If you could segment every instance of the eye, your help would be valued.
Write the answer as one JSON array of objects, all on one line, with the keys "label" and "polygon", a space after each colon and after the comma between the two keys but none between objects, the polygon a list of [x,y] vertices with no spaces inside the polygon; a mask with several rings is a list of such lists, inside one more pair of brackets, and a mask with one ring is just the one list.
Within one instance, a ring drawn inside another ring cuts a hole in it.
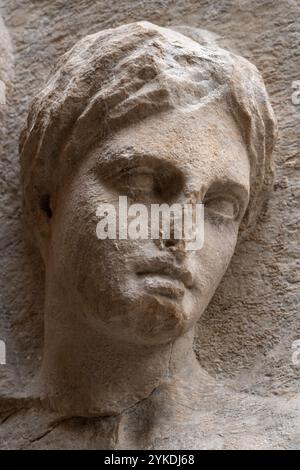
[{"label": "eye", "polygon": [[213,195],[207,197],[204,201],[206,211],[210,214],[230,220],[234,220],[238,217],[239,211],[239,206],[238,202],[234,197],[219,195]]},{"label": "eye", "polygon": [[[144,161],[130,162],[120,159],[117,165],[114,160],[105,163],[101,160],[93,169],[93,176],[114,191],[127,196],[136,201],[140,200],[153,201],[156,203],[173,201],[181,192],[184,186],[184,175],[178,168],[169,163],[157,158],[147,157],[136,159]],[[114,166],[111,165],[114,161]]]},{"label": "eye", "polygon": [[156,185],[155,176],[152,170],[147,168],[142,167],[133,168],[124,170],[120,176],[120,187],[126,192],[133,195],[142,194],[148,195],[152,194],[155,190]]},{"label": "eye", "polygon": [[153,173],[148,171],[141,168],[139,168],[130,171],[125,178],[126,178],[127,182],[128,185],[133,189],[139,190],[143,191],[152,190],[154,185],[154,178]]}]

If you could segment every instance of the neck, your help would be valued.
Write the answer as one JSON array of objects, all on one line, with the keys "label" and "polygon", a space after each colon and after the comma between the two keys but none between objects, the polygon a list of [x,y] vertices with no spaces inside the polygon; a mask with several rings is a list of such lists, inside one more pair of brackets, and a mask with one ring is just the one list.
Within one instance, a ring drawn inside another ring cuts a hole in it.
[{"label": "neck", "polygon": [[199,365],[193,351],[194,330],[190,330],[170,343],[152,346],[121,342],[103,332],[89,326],[81,312],[74,312],[74,304],[69,310],[64,307],[63,312],[59,307],[63,303],[55,301],[46,301],[44,355],[40,378],[41,398],[52,409],[66,416],[108,416],[117,415],[126,411],[150,397],[157,388],[171,384],[170,389],[174,388],[172,384],[178,382],[183,383],[198,374]]}]

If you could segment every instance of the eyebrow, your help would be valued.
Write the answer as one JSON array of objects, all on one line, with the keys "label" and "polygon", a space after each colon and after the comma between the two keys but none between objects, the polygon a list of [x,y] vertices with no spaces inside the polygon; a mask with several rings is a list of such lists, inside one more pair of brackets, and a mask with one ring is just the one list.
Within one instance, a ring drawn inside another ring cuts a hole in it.
[{"label": "eyebrow", "polygon": [[150,153],[145,150],[139,150],[131,146],[126,147],[118,148],[108,148],[104,149],[104,151],[101,155],[101,162],[104,162],[112,157],[113,160],[119,159],[131,161],[132,159],[139,158],[155,158],[160,159],[161,155],[157,153]]},{"label": "eyebrow", "polygon": [[[125,147],[127,148],[115,149],[107,149],[98,157],[96,157],[96,163],[95,168],[98,175],[107,176],[122,172],[127,167],[142,164],[152,166],[154,170],[157,166],[171,167],[180,171],[180,170],[176,164],[172,162],[163,159],[160,153],[150,153],[142,150],[138,150],[132,147]],[[116,170],[116,164],[118,167]]]}]

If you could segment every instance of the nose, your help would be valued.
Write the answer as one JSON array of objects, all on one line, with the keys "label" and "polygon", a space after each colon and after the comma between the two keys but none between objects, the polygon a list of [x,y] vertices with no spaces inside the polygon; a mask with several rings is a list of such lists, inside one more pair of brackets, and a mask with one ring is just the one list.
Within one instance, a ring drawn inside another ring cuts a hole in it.
[{"label": "nose", "polygon": [[158,239],[153,240],[157,247],[161,250],[166,250],[166,249],[172,252],[180,253],[184,254],[186,250],[186,245],[185,238],[183,237],[179,238],[176,235],[174,228],[174,221],[172,221],[170,225],[170,232],[167,237],[164,237],[163,231],[161,229],[159,232],[160,235]]},{"label": "nose", "polygon": [[153,240],[156,246],[161,250],[166,250],[172,252],[177,255],[180,256],[184,256],[186,253],[186,243],[184,239],[175,239],[171,236],[167,238],[161,238]]},{"label": "nose", "polygon": [[[199,201],[201,201],[202,192],[194,190],[195,191],[190,191],[176,201],[177,204],[180,209],[174,211],[169,220],[169,227],[166,229],[166,226],[160,225],[159,234],[158,239],[154,239],[154,242],[160,250],[167,250],[179,255],[186,255],[187,251],[195,249],[199,246],[191,244],[196,236],[196,243],[201,242],[201,232],[198,226],[202,222],[203,213],[198,210]],[[200,235],[199,241],[197,235]],[[167,230],[166,233],[162,230]],[[173,207],[175,208],[175,203]]]}]

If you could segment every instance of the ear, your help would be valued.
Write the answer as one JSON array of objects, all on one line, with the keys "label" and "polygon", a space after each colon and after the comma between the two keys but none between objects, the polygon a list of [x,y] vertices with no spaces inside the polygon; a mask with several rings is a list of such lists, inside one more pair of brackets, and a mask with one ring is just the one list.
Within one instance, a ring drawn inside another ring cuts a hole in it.
[{"label": "ear", "polygon": [[53,214],[53,211],[51,205],[51,198],[50,194],[45,194],[41,197],[40,202],[40,209],[44,212],[48,219],[51,219]]},{"label": "ear", "polygon": [[40,198],[38,207],[35,211],[36,229],[36,233],[38,241],[39,249],[45,262],[47,258],[48,249],[51,236],[51,220],[53,216],[53,207],[52,198],[49,193],[44,193]]}]

